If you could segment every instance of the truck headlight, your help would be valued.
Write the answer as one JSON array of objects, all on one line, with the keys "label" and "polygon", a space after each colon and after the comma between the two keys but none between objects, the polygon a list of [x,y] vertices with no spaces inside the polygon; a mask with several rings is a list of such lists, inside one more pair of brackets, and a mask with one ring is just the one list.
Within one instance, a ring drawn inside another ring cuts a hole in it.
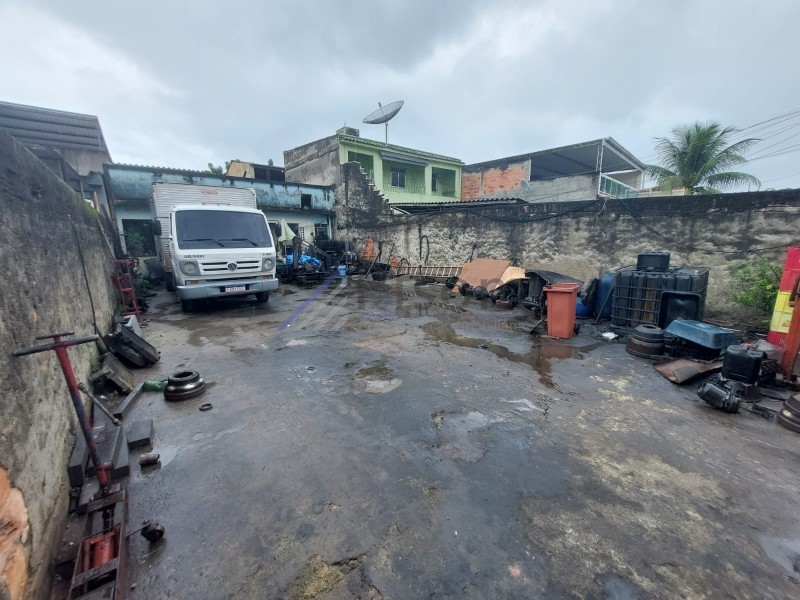
[{"label": "truck headlight", "polygon": [[194,275],[199,273],[199,267],[196,261],[181,261],[179,264],[182,272],[187,275]]},{"label": "truck headlight", "polygon": [[271,258],[265,258],[263,262],[263,270],[268,271],[272,270],[275,265],[275,261]]}]

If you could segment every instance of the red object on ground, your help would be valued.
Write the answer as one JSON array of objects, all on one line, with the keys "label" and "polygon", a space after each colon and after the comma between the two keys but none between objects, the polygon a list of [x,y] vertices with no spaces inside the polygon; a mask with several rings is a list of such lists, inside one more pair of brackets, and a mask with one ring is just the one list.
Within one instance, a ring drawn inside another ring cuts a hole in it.
[{"label": "red object on ground", "polygon": [[787,251],[773,314],[768,332],[767,341],[784,349],[794,309],[794,304],[790,304],[790,297],[793,286],[800,274],[800,246],[790,246]]},{"label": "red object on ground", "polygon": [[574,283],[558,283],[544,287],[544,291],[547,295],[547,314],[548,336],[556,338],[571,338],[574,333],[576,318],[576,308],[579,285]]},{"label": "red object on ground", "polygon": [[117,534],[115,529],[84,540],[84,560],[89,564],[92,569],[100,567],[106,563],[116,558]]},{"label": "red object on ground", "polygon": [[798,275],[791,290],[788,304],[793,310],[789,327],[785,337],[784,352],[781,362],[781,367],[786,381],[791,381],[800,346],[800,275]]}]

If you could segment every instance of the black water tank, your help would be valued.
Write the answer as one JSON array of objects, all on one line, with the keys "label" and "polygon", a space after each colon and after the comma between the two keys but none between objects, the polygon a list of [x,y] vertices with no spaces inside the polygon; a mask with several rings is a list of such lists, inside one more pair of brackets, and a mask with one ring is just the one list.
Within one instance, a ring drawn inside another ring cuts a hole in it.
[{"label": "black water tank", "polygon": [[636,270],[642,271],[665,272],[669,270],[670,258],[670,252],[650,252],[648,253],[639,254],[637,260],[637,266]]},{"label": "black water tank", "polygon": [[760,351],[751,350],[740,345],[730,345],[727,349],[723,362],[722,373],[723,378],[751,385],[757,383],[764,354]]}]

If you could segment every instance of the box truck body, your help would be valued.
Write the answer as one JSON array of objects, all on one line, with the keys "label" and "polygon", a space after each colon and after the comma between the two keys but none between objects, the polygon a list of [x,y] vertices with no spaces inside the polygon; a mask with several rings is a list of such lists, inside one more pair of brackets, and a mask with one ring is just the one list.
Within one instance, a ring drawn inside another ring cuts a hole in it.
[{"label": "box truck body", "polygon": [[278,288],[278,281],[275,275],[275,247],[265,214],[257,209],[255,189],[157,183],[153,185],[153,206],[161,231],[159,248],[168,288],[177,291],[184,311],[190,311],[197,300],[226,296],[254,294],[259,302],[267,302],[270,292]]}]

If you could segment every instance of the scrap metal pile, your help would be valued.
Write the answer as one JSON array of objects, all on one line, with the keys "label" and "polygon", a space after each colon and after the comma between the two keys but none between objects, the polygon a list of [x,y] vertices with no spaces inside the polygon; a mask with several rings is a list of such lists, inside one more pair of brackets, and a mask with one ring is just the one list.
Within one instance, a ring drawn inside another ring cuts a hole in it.
[{"label": "scrap metal pile", "polygon": [[786,308],[793,308],[800,291],[800,248],[789,248],[782,285],[788,288],[775,313],[785,321],[782,332],[771,331],[767,339],[743,340],[740,332],[702,321],[709,269],[688,267],[670,268],[668,253],[640,254],[638,267],[623,269],[616,274],[613,293],[612,322],[618,331],[628,332],[626,349],[631,355],[655,361],[654,370],[678,386],[703,378],[696,394],[711,406],[727,413],[737,413],[744,404],[752,412],[800,433],[800,397],[794,369],[800,344],[800,311],[789,311],[790,318],[785,320]]},{"label": "scrap metal pile", "polygon": [[[636,265],[601,274],[583,289],[583,281],[560,273],[512,266],[508,259],[476,259],[459,266],[414,266],[403,260],[393,259],[390,276],[415,276],[418,283],[444,283],[451,292],[480,301],[488,299],[497,306],[512,309],[519,305],[529,310],[536,321],[531,331],[546,320],[548,337],[567,338],[579,332],[578,318],[596,317],[593,322],[608,321],[612,331],[602,334],[606,340],[626,336],[626,349],[631,355],[653,361],[657,372],[678,386],[701,379],[697,395],[713,407],[728,413],[736,413],[744,403],[753,412],[800,433],[800,395],[793,395],[798,385],[793,370],[800,343],[800,311],[792,311],[800,292],[800,247],[789,249],[775,315],[768,338],[743,342],[736,331],[704,321],[710,268],[694,266],[671,266],[669,252],[653,252],[639,254]],[[784,403],[779,406],[769,406],[773,399]]]}]

